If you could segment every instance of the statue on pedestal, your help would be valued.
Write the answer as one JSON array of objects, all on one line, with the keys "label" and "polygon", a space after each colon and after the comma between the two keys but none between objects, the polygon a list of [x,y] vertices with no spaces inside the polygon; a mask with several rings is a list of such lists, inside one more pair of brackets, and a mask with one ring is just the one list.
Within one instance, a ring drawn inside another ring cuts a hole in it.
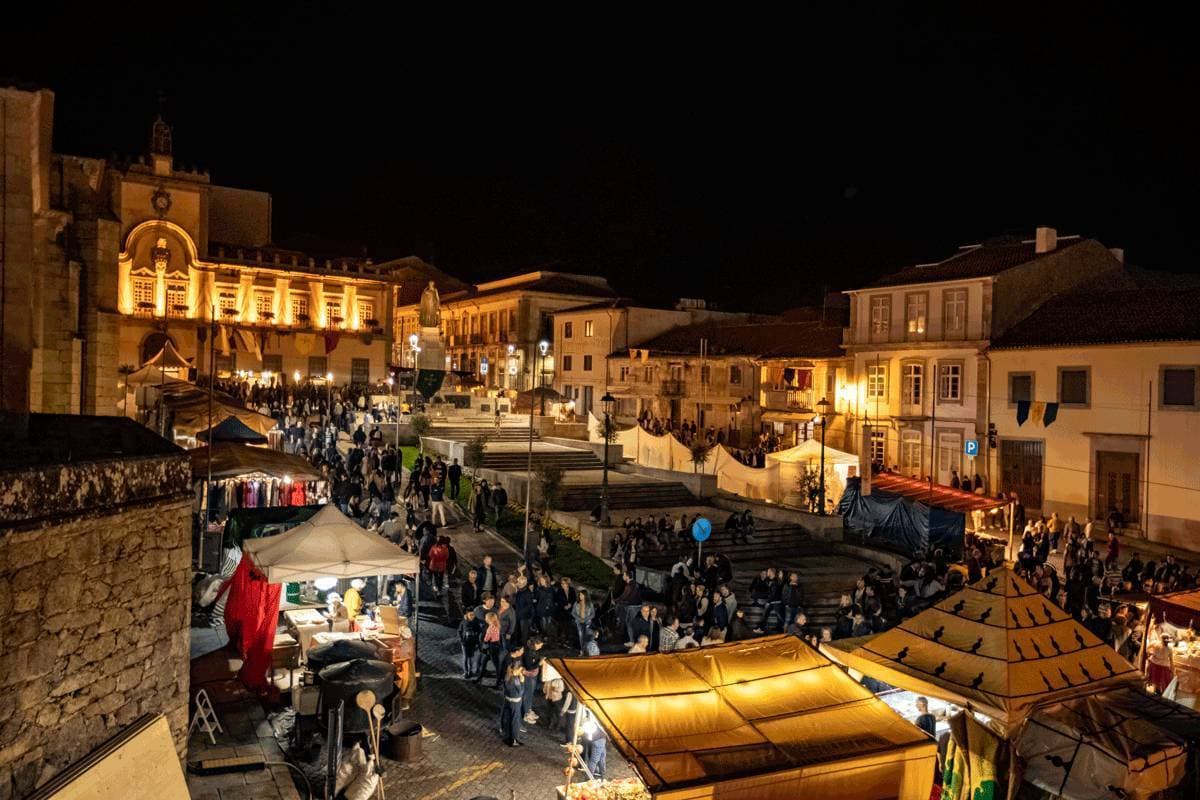
[{"label": "statue on pedestal", "polygon": [[421,296],[419,308],[419,322],[422,328],[440,328],[440,298],[434,282],[430,281]]}]

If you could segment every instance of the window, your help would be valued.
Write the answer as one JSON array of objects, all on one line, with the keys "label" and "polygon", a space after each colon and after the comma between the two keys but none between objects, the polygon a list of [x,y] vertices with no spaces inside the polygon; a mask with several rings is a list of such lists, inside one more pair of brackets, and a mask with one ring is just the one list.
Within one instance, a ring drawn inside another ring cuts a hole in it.
[{"label": "window", "polygon": [[257,291],[255,294],[255,310],[258,317],[272,318],[274,311],[274,300],[273,293],[266,291]]},{"label": "window", "polygon": [[339,325],[343,321],[341,300],[326,300],[325,304],[326,316],[326,325],[332,327]]},{"label": "window", "polygon": [[961,362],[941,362],[938,366],[938,402],[962,403],[962,376],[963,366]]},{"label": "window", "polygon": [[1009,404],[1014,405],[1019,402],[1032,402],[1034,395],[1034,373],[1009,373],[1008,377],[1009,383]]},{"label": "window", "polygon": [[586,320],[584,323],[584,337],[590,337],[594,336],[594,320]]},{"label": "window", "polygon": [[373,300],[369,299],[358,299],[357,304],[358,317],[361,325],[367,325],[376,321]]},{"label": "window", "polygon": [[562,357],[563,365],[563,371],[567,372],[572,371],[572,367],[573,359],[572,355],[567,354]]},{"label": "window", "polygon": [[926,326],[928,294],[924,293],[914,293],[906,295],[905,310],[906,329],[907,339],[919,339],[924,337]]},{"label": "window", "polygon": [[1059,403],[1065,405],[1087,406],[1090,402],[1090,390],[1089,386],[1090,372],[1088,368],[1074,367],[1059,367]]},{"label": "window", "polygon": [[881,400],[885,400],[887,396],[887,373],[888,365],[884,364],[874,364],[867,367],[867,397],[870,399]]},{"label": "window", "polygon": [[322,378],[328,373],[328,362],[326,356],[309,356],[308,361],[308,373],[310,377],[318,377]]},{"label": "window", "polygon": [[583,370],[590,372],[593,367],[593,357],[590,355],[583,355]]},{"label": "window", "polygon": [[921,406],[923,402],[923,363],[904,363],[902,367],[902,404],[912,406]]},{"label": "window", "polygon": [[1160,383],[1162,388],[1161,405],[1170,408],[1197,408],[1197,367],[1164,367],[1161,372]]},{"label": "window", "polygon": [[886,464],[886,430],[870,430],[870,454],[872,462],[882,465]]},{"label": "window", "polygon": [[369,383],[370,377],[370,360],[365,358],[352,358],[351,363],[351,383],[360,385]]},{"label": "window", "polygon": [[825,398],[832,402],[836,401],[836,387],[837,381],[836,368],[828,368],[826,375],[826,389]]},{"label": "window", "polygon": [[729,377],[728,381],[730,385],[741,385],[742,381],[742,368],[738,365],[731,365],[729,368]]},{"label": "window", "polygon": [[711,369],[709,365],[706,364],[701,366],[700,371],[700,380],[703,385],[707,385],[710,383]]},{"label": "window", "polygon": [[654,379],[654,366],[648,365],[643,368],[643,380],[648,383],[652,382]]},{"label": "window", "polygon": [[283,365],[281,354],[264,354],[262,358],[262,369],[264,373],[268,372],[277,377],[282,375]]},{"label": "window", "polygon": [[910,475],[920,476],[923,464],[922,447],[922,436],[920,431],[909,431],[902,432],[901,436],[900,459],[901,470]]},{"label": "window", "polygon": [[627,366],[621,366],[619,369],[619,381],[623,383],[628,382],[630,376],[631,368]]},{"label": "window", "polygon": [[133,295],[134,309],[136,313],[150,314],[154,312],[156,304],[155,299],[155,280],[151,278],[133,278]]},{"label": "window", "polygon": [[568,339],[573,337],[573,322],[564,322],[563,327],[563,337]]},{"label": "window", "polygon": [[309,314],[309,296],[300,294],[293,294],[290,298],[292,319],[296,324],[302,324],[310,321]]},{"label": "window", "polygon": [[172,281],[167,283],[167,295],[166,299],[167,305],[167,315],[175,317],[186,317],[188,311],[187,298],[187,284],[182,282]]},{"label": "window", "polygon": [[953,289],[943,292],[943,338],[964,338],[966,331],[966,315],[967,289]]},{"label": "window", "polygon": [[890,330],[891,296],[877,296],[870,299],[871,322],[871,338],[875,340],[886,340]]},{"label": "window", "polygon": [[218,309],[222,317],[229,317],[235,315],[237,308],[237,297],[235,292],[231,291],[221,291],[218,296]]}]

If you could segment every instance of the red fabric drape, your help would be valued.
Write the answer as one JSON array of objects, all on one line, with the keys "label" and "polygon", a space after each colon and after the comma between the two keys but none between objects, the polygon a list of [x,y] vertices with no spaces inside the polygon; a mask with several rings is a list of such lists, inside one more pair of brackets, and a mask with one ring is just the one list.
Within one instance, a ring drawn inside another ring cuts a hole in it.
[{"label": "red fabric drape", "polygon": [[268,692],[267,673],[271,664],[279,607],[281,584],[270,584],[264,575],[254,567],[250,555],[245,553],[230,581],[229,597],[225,610],[226,629],[244,662],[238,676],[249,689],[261,693]]}]

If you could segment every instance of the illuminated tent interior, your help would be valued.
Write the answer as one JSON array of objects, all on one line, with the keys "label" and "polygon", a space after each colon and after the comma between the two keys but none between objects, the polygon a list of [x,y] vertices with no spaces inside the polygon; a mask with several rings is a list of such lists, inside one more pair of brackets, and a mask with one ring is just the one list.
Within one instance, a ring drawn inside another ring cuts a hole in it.
[{"label": "illuminated tent interior", "polygon": [[655,798],[755,797],[759,799],[821,797],[866,800],[929,797],[936,755],[935,742],[899,716],[829,660],[794,636],[778,636],[669,653],[550,660],[572,692],[588,707]]},{"label": "illuminated tent interior", "polygon": [[[302,457],[274,450],[237,443],[217,441],[212,447],[212,476],[215,480],[259,473],[281,479],[290,478],[296,480],[322,480],[321,475],[307,460]],[[209,447],[200,447],[188,451],[191,458],[194,480],[203,480],[208,476]]]},{"label": "illuminated tent interior", "polygon": [[994,728],[1008,739],[1026,717],[1032,705],[1085,693],[1101,687],[1139,681],[1141,677],[1135,668],[1059,607],[1047,600],[1006,566],[891,629],[877,635],[821,645],[828,655],[857,671],[894,686],[938,698],[974,710],[991,719]]}]

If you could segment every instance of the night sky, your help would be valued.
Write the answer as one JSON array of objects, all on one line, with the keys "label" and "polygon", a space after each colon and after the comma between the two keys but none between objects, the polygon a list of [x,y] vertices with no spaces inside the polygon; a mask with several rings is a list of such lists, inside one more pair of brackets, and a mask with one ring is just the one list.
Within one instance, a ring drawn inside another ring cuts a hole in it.
[{"label": "night sky", "polygon": [[1198,175],[1197,64],[1185,21],[1137,15],[1112,5],[1002,7],[1004,17],[857,8],[841,19],[794,15],[785,18],[509,17],[430,19],[408,16],[333,19],[297,6],[199,21],[161,4],[114,19],[81,23],[64,11],[50,36],[44,24],[6,34],[0,76],[56,90],[56,150],[91,155],[145,152],[159,88],[163,89],[178,162],[209,168],[216,182],[273,193],[276,243],[320,254],[419,255],[463,279],[480,280],[542,265],[607,275],[621,293],[653,301],[702,296],[732,310],[778,310],[815,301],[823,287],[843,290],[905,265],[947,256],[956,245],[1048,224],[1125,248],[1131,263],[1175,271],[1198,271],[1190,243]]}]

